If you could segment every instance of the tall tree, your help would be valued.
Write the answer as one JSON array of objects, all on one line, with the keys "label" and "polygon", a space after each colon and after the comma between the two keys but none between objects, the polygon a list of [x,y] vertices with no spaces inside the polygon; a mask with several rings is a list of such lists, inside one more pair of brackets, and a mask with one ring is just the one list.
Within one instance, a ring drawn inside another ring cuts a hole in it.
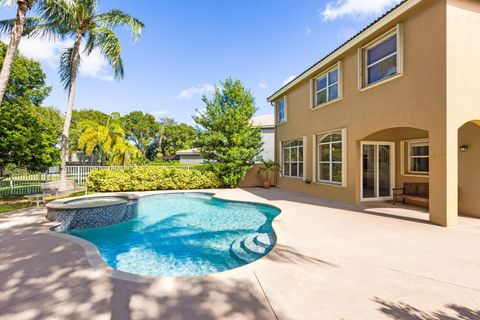
[{"label": "tall tree", "polygon": [[100,156],[101,165],[105,165],[110,154],[114,147],[118,150],[123,150],[121,146],[118,146],[124,144],[125,133],[121,125],[119,114],[114,113],[104,126],[93,121],[87,120],[83,121],[79,125],[83,130],[78,140],[78,148],[84,151],[86,155],[91,156],[96,150]]},{"label": "tall tree", "polygon": [[[19,55],[16,58],[12,67],[12,75],[9,79],[5,94],[5,98],[0,106],[0,167],[10,165],[28,168],[34,170],[40,170],[58,163],[58,145],[62,120],[58,111],[52,108],[44,108],[39,106],[50,92],[51,88],[46,86],[45,82],[46,76],[43,72],[39,63]],[[8,46],[0,42],[0,62],[1,64]]]},{"label": "tall tree", "polygon": [[83,109],[79,110],[73,110],[70,130],[69,133],[69,139],[68,148],[69,152],[82,150],[78,146],[78,139],[85,129],[85,124],[90,123],[94,123],[98,125],[106,126],[109,122],[111,116],[101,111],[92,109]]},{"label": "tall tree", "polygon": [[126,138],[134,143],[145,158],[147,151],[148,147],[153,143],[154,139],[158,136],[160,129],[159,124],[155,121],[155,117],[153,115],[139,111],[134,111],[122,117],[122,122],[124,127],[126,131]]},{"label": "tall tree", "polygon": [[260,128],[252,126],[251,119],[257,109],[254,99],[250,91],[246,89],[240,81],[229,78],[223,84],[223,89],[216,87],[214,98],[210,100],[204,96],[203,101],[206,106],[205,110],[193,118],[197,125],[197,142],[201,149],[202,156],[206,159],[208,168],[218,174],[225,186],[235,187],[245,175],[254,162],[254,158],[261,151],[261,141]]},{"label": "tall tree", "polygon": [[68,94],[64,126],[61,139],[61,155],[60,178],[66,180],[66,166],[69,134],[77,80],[77,76],[81,60],[80,59],[82,40],[86,39],[84,53],[88,55],[98,48],[114,70],[115,78],[122,78],[124,74],[124,68],[121,56],[121,47],[120,42],[113,29],[124,26],[128,28],[131,32],[134,40],[138,39],[144,26],[142,22],[121,11],[116,9],[103,13],[97,13],[97,0],[85,0],[65,1],[55,0],[59,2],[57,6],[51,7],[43,16],[45,20],[50,21],[59,27],[62,35],[73,37],[74,41],[73,46],[66,49],[62,55],[59,71],[61,80]]},{"label": "tall tree", "polygon": [[181,124],[169,125],[165,127],[164,138],[161,144],[161,151],[162,155],[166,156],[173,155],[178,151],[192,148],[194,144],[196,135],[195,130],[192,126],[183,123]]},{"label": "tall tree", "polygon": [[14,61],[22,35],[38,35],[43,36],[56,33],[56,26],[49,23],[49,21],[37,18],[26,18],[27,11],[28,11],[35,7],[41,16],[46,10],[50,10],[57,5],[57,0],[53,1],[49,0],[0,0],[0,3],[9,6],[17,5],[16,18],[14,19],[9,19],[0,21],[0,34],[3,36],[10,36],[10,40],[4,59],[0,73],[0,104],[2,103]]}]

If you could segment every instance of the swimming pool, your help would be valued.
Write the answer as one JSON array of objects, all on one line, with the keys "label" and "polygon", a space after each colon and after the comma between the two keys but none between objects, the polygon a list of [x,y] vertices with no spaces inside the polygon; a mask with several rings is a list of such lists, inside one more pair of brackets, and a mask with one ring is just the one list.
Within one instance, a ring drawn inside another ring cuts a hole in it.
[{"label": "swimming pool", "polygon": [[275,207],[260,204],[222,200],[205,193],[170,193],[143,197],[138,200],[138,213],[136,217],[125,222],[105,227],[62,231],[65,233],[85,239],[96,245],[105,262],[113,268],[135,274],[151,276],[189,276],[202,275],[229,270],[254,261],[265,255],[272,249],[275,242],[271,221],[281,212]]}]

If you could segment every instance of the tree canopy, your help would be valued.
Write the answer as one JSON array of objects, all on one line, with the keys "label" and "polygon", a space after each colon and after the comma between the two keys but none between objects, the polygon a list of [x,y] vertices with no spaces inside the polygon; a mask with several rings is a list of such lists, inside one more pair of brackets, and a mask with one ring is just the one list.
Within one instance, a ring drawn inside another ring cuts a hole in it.
[{"label": "tree canopy", "polygon": [[254,99],[250,91],[246,89],[240,81],[229,78],[222,85],[223,89],[216,87],[214,96],[211,100],[204,96],[203,101],[207,107],[193,119],[197,124],[197,142],[201,149],[202,156],[206,159],[208,168],[218,174],[225,186],[234,187],[244,178],[248,170],[254,164],[254,157],[258,155],[261,149],[261,141],[260,128],[252,126],[251,119],[257,109]]},{"label": "tree canopy", "polygon": [[158,137],[160,130],[160,126],[156,121],[154,116],[150,114],[139,111],[134,111],[122,117],[122,124],[126,131],[126,138],[134,143],[137,148],[139,149],[143,156],[145,156],[147,152],[148,147],[153,143],[155,138]]},{"label": "tree canopy", "polygon": [[[57,110],[51,107],[47,108],[39,106],[50,92],[51,88],[47,86],[45,81],[46,77],[38,62],[24,57],[18,54],[14,61],[11,74],[7,86],[4,99],[0,107],[0,166],[13,165],[33,170],[41,170],[58,163],[59,157],[57,145],[60,137],[61,116]],[[7,46],[0,42],[0,64],[2,64]]]}]

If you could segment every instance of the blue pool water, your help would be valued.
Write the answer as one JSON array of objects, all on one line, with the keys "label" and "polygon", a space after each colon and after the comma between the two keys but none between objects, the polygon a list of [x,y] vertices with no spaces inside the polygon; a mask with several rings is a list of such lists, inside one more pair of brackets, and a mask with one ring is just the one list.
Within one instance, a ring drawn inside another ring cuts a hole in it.
[{"label": "blue pool water", "polygon": [[274,245],[274,240],[271,222],[279,214],[279,210],[273,207],[257,204],[219,200],[208,194],[200,193],[175,193],[143,197],[139,200],[138,216],[132,220],[106,227],[65,231],[67,233],[88,240],[97,246],[105,262],[113,268],[130,273],[152,276],[166,275],[183,276],[201,275],[229,270],[253,261],[268,253]]}]

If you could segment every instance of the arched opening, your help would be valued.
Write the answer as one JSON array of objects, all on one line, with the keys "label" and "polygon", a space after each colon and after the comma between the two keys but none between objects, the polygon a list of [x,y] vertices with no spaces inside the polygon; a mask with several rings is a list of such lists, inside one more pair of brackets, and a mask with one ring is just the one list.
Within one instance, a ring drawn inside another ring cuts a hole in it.
[{"label": "arched opening", "polygon": [[480,194],[480,119],[467,122],[458,129],[458,209],[459,214],[480,218],[480,202],[478,198]]},{"label": "arched opening", "polygon": [[[398,198],[401,202],[428,207],[429,159],[429,132],[421,129],[408,127],[395,127],[381,130],[368,135],[360,141],[360,170],[359,193],[360,201],[383,201]],[[412,187],[412,197],[401,197],[402,189]],[[400,196],[395,197],[396,193]]]}]

